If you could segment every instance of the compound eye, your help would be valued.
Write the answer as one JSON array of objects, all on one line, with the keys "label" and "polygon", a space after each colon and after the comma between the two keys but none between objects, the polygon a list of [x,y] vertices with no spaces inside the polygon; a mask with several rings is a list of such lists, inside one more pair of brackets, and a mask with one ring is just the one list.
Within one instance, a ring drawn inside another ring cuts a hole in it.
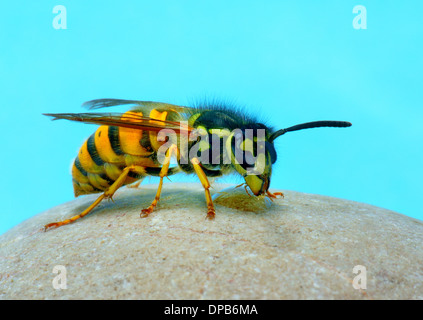
[{"label": "compound eye", "polygon": [[246,170],[249,168],[254,167],[255,162],[255,158],[251,152],[247,150],[244,150],[242,154],[242,162],[240,163],[242,167]]},{"label": "compound eye", "polygon": [[277,159],[277,155],[273,144],[267,141],[266,140],[265,145],[266,151],[269,152],[271,160],[272,165],[273,164],[275,163]]}]

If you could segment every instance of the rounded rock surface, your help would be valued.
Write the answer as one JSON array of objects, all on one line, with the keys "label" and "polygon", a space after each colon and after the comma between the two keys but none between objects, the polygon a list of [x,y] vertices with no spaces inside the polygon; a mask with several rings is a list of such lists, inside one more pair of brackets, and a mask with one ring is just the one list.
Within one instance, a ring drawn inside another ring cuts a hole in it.
[{"label": "rounded rock surface", "polygon": [[[142,185],[137,189],[123,188],[115,194],[114,201],[104,201],[89,215],[71,224],[45,232],[41,229],[45,224],[69,218],[79,213],[95,200],[98,195],[88,195],[53,208],[29,219],[0,236],[0,299],[423,299],[423,222],[385,209],[357,202],[324,196],[284,191],[285,198],[275,199],[271,205],[263,199],[248,196],[232,189],[215,199],[216,217],[213,221],[207,220],[204,193],[201,184],[165,183],[158,207],[149,217],[141,219],[138,213],[152,202],[157,185]],[[366,271],[366,288],[355,289],[353,283],[363,284],[364,270],[353,272],[354,266],[364,266]],[[54,289],[53,280],[61,285],[66,274],[66,289]],[[56,265],[66,268],[52,273]],[[224,187],[215,185],[214,192]]]}]

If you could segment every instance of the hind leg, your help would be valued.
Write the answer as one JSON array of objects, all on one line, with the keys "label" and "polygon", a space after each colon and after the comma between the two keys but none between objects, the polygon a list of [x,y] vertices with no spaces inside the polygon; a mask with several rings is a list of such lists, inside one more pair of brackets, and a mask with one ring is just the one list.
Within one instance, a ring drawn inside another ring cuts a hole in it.
[{"label": "hind leg", "polygon": [[44,226],[44,232],[51,228],[56,228],[73,222],[85,216],[91,212],[105,197],[111,199],[114,194],[124,183],[130,171],[133,171],[139,173],[145,173],[145,168],[138,166],[129,166],[122,170],[122,172],[118,178],[106,191],[102,194],[86,209],[80,214],[72,217],[69,219],[63,221],[50,223]]}]

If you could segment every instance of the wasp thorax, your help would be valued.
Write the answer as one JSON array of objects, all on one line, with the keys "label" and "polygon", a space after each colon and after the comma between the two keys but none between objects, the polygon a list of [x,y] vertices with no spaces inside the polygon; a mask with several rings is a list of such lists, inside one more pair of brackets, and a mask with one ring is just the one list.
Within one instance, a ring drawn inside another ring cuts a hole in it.
[{"label": "wasp thorax", "polygon": [[199,160],[202,165],[216,166],[229,165],[234,165],[237,171],[243,175],[258,175],[265,172],[267,152],[270,152],[272,161],[275,153],[273,145],[266,140],[266,129],[262,128],[247,128],[230,130],[225,128],[221,129],[212,128],[208,129],[202,126],[199,126],[189,134],[187,139],[178,139],[178,135],[170,130],[162,130],[158,136],[163,141],[167,141],[158,149],[157,156],[159,162],[165,160],[167,151],[171,145],[178,144],[180,152],[179,164],[188,164],[194,159]]}]

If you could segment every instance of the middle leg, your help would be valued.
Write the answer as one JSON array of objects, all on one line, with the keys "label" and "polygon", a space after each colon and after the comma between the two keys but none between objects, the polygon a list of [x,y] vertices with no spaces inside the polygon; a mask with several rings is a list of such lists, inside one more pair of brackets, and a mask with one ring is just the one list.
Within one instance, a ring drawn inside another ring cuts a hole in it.
[{"label": "middle leg", "polygon": [[163,178],[167,176],[169,171],[169,167],[171,158],[173,153],[177,154],[177,145],[173,145],[167,150],[165,159],[162,167],[159,174],[160,179],[159,186],[154,199],[150,206],[146,209],[143,209],[139,217],[144,218],[151,214],[156,206],[160,198],[163,182]]},{"label": "middle leg", "polygon": [[193,165],[195,171],[200,180],[204,188],[207,206],[208,207],[207,218],[212,221],[215,217],[215,210],[214,206],[209,189],[210,188],[210,184],[205,173],[201,167],[200,162],[197,158],[194,158],[190,161]]}]

